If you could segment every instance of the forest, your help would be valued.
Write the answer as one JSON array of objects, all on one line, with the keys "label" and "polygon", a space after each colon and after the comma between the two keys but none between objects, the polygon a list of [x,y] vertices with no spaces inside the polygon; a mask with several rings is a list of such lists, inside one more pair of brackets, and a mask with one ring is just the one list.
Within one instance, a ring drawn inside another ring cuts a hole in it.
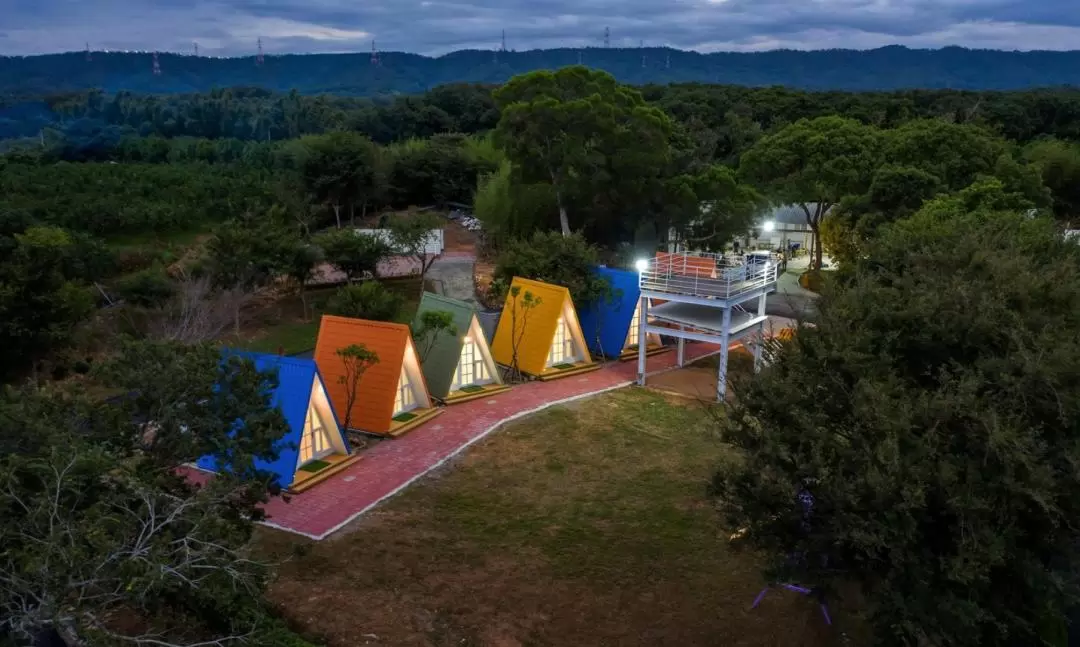
[{"label": "forest", "polygon": [[23,57],[0,57],[0,94],[40,95],[60,91],[99,89],[112,93],[124,90],[152,93],[189,93],[236,86],[255,86],[277,91],[375,97],[420,93],[442,85],[458,83],[502,84],[519,73],[579,64],[606,71],[622,82],[635,85],[699,82],[757,87],[777,85],[801,89],[863,91],[920,88],[988,90],[1080,85],[1080,52],[1010,52],[949,47],[932,51],[891,46],[872,50],[775,51],[752,53],[719,52],[706,54],[661,47],[559,49],[503,52],[464,50],[433,58],[401,52],[380,52],[380,65],[371,65],[370,53],[266,56],[263,65],[256,65],[255,51],[250,57],[230,58],[197,57],[191,53],[158,52],[160,75],[152,74],[152,52],[79,52]]},{"label": "forest", "polygon": [[[515,274],[566,285],[579,307],[611,295],[587,270],[602,261],[616,266],[657,249],[672,230],[701,249],[721,251],[753,228],[770,205],[817,204],[806,219],[818,243],[808,273],[823,285],[816,327],[801,327],[767,371],[737,386],[741,399],[712,423],[743,459],[719,468],[710,488],[727,533],[746,536],[771,576],[818,582],[832,594],[858,586],[867,624],[883,644],[1000,645],[1057,644],[1080,600],[1080,554],[1074,538],[1080,409],[1080,248],[1061,235],[1080,221],[1080,91],[1072,89],[843,92],[686,83],[632,87],[600,69],[573,67],[440,86],[413,96],[362,98],[248,87],[161,93],[56,87],[40,69],[0,113],[0,404],[0,544],[0,645],[60,636],[69,644],[243,644],[302,647],[306,644],[266,601],[274,570],[247,552],[263,503],[279,493],[255,465],[282,433],[283,420],[266,396],[275,379],[241,360],[221,362],[218,345],[252,343],[249,327],[279,324],[296,305],[305,331],[316,312],[407,323],[407,296],[378,274],[390,246],[349,230],[355,224],[386,226],[420,262],[423,235],[453,206],[469,205],[483,228],[477,252],[492,264],[496,289]],[[207,454],[221,458],[222,474],[200,489],[178,477],[174,468]],[[316,271],[325,265],[342,277],[314,295]],[[799,501],[809,489],[816,498],[812,522]],[[134,638],[128,626],[156,631]]]}]

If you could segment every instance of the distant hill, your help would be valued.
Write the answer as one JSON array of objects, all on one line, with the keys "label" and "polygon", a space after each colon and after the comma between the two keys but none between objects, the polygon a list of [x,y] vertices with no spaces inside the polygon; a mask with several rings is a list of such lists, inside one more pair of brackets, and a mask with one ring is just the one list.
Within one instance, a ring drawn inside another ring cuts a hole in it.
[{"label": "distant hill", "polygon": [[153,75],[151,53],[93,53],[89,62],[82,52],[24,57],[0,57],[0,94],[39,95],[61,91],[99,88],[109,92],[124,90],[151,93],[193,92],[233,86],[255,86],[275,90],[362,96],[417,93],[442,84],[463,82],[499,84],[520,73],[581,63],[610,72],[629,84],[695,82],[758,86],[778,85],[811,90],[885,90],[919,88],[946,89],[1003,90],[1069,85],[1080,86],[1080,52],[1011,52],[950,47],[937,50],[919,50],[893,46],[872,50],[773,51],[757,53],[699,53],[663,48],[629,49],[556,49],[519,52],[459,51],[435,58],[391,51],[381,55],[381,65],[372,66],[369,53],[266,56],[263,66],[257,66],[253,58],[211,58],[159,53],[161,75]]}]

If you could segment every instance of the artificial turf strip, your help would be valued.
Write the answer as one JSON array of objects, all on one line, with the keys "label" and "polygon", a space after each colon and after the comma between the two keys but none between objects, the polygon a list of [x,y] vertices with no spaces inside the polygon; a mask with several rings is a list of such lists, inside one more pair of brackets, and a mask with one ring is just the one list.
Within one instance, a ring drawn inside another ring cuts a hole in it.
[{"label": "artificial turf strip", "polygon": [[320,460],[313,460],[299,467],[299,469],[309,473],[316,473],[331,466],[330,463]]},{"label": "artificial turf strip", "polygon": [[396,422],[407,422],[417,417],[416,415],[411,413],[405,412],[393,417],[392,420]]}]

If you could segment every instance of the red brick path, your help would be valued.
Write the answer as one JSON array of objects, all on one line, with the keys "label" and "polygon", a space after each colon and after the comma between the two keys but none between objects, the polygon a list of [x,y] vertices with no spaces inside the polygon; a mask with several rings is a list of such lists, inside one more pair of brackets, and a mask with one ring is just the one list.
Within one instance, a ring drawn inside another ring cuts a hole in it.
[{"label": "red brick path", "polygon": [[[266,507],[268,518],[266,525],[300,534],[317,540],[325,538],[491,432],[503,423],[557,403],[587,396],[627,385],[636,378],[637,361],[611,363],[597,371],[550,382],[530,382],[491,397],[451,406],[431,421],[399,438],[381,442],[365,453],[363,459],[311,490],[295,496],[287,503],[280,499],[272,500]],[[674,367],[676,356],[675,350],[648,359],[647,369],[649,373]],[[686,361],[717,352],[717,345],[701,343],[687,343]]]}]

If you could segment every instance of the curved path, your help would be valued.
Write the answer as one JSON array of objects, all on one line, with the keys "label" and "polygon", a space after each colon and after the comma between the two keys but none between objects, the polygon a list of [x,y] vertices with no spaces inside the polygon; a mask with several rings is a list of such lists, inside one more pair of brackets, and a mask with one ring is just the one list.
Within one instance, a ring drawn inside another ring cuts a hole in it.
[{"label": "curved path", "polygon": [[[265,525],[320,540],[341,529],[368,511],[508,422],[545,408],[630,385],[636,377],[636,362],[612,362],[597,371],[548,382],[529,382],[492,397],[451,406],[433,420],[401,437],[379,443],[363,454],[364,458],[328,480],[301,494],[292,496],[289,502],[275,498],[265,506],[268,516]],[[675,368],[675,352],[668,352],[648,359],[647,372],[652,373]],[[686,348],[686,361],[692,361],[719,351],[716,345],[691,342]]]}]

